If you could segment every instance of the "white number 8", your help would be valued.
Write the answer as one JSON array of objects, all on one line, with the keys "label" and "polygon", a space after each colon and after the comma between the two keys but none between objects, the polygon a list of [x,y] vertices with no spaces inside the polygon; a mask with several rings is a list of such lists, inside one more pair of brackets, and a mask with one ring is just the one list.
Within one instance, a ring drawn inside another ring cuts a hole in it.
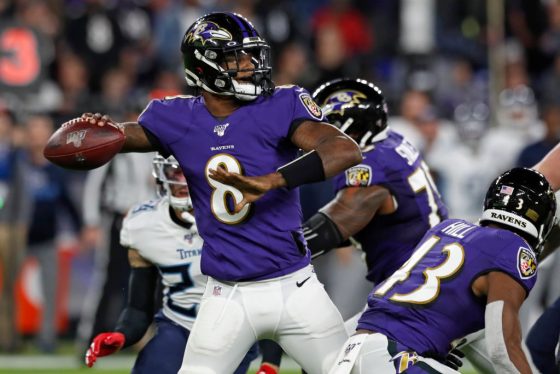
[{"label": "white number 8", "polygon": [[222,153],[214,156],[208,160],[205,169],[206,178],[213,190],[211,196],[211,202],[210,204],[212,212],[216,219],[223,223],[232,225],[240,223],[248,216],[251,204],[245,205],[240,212],[236,213],[228,207],[227,201],[228,195],[235,205],[243,199],[242,192],[232,186],[226,185],[214,180],[209,177],[209,170],[212,169],[216,170],[220,165],[229,172],[242,174],[242,170],[241,165],[237,159],[231,155]]}]

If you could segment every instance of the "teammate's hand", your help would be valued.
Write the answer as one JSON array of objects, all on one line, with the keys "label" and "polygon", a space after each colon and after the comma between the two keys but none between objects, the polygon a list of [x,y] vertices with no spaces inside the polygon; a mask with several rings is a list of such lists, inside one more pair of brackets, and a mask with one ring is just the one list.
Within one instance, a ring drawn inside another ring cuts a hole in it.
[{"label": "teammate's hand", "polygon": [[457,348],[453,348],[448,354],[445,358],[445,365],[455,370],[459,370],[459,369],[463,364],[461,359],[465,357],[465,354]]},{"label": "teammate's hand", "polygon": [[107,115],[103,115],[99,113],[84,113],[81,117],[85,119],[88,119],[89,121],[92,125],[96,125],[101,127],[107,125],[113,126],[117,128],[124,134],[124,128],[118,123],[113,120]]},{"label": "teammate's hand", "polygon": [[125,343],[125,337],[123,333],[117,332],[100,333],[94,338],[89,348],[86,353],[85,358],[85,362],[88,367],[92,367],[96,361],[97,358],[109,355],[114,353],[121,349]]},{"label": "teammate's hand", "polygon": [[236,173],[232,173],[228,171],[221,165],[214,169],[209,169],[209,176],[210,178],[224,184],[229,185],[239,190],[243,195],[243,199],[235,205],[235,213],[240,212],[245,205],[253,202],[259,199],[269,190],[280,187],[280,183],[283,178],[279,173],[273,173],[261,176],[246,176]]}]

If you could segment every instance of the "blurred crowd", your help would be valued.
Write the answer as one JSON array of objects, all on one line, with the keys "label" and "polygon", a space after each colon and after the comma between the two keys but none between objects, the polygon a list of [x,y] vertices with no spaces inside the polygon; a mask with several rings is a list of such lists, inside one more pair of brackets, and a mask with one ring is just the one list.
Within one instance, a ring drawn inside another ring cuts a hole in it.
[{"label": "blurred crowd", "polygon": [[[389,126],[404,134],[421,150],[429,164],[451,216],[475,220],[480,216],[482,196],[492,178],[514,165],[531,166],[560,140],[560,3],[554,0],[449,1],[445,0],[103,0],[0,0],[0,247],[2,296],[0,303],[0,351],[17,351],[22,345],[14,318],[14,286],[26,256],[36,257],[41,269],[43,301],[42,327],[36,334],[37,347],[46,352],[56,351],[56,332],[57,253],[61,240],[71,240],[76,250],[76,263],[83,269],[96,262],[108,272],[106,256],[95,254],[109,239],[115,227],[103,227],[101,215],[92,213],[92,209],[122,215],[136,201],[102,199],[99,195],[114,195],[116,190],[133,191],[141,186],[152,192],[149,157],[128,160],[130,167],[108,166],[104,175],[138,172],[111,190],[103,178],[89,187],[87,172],[61,170],[42,158],[42,149],[51,133],[62,123],[85,112],[101,112],[118,121],[135,120],[150,99],[187,93],[179,45],[186,29],[197,17],[217,9],[241,13],[255,24],[272,46],[273,76],[276,85],[297,84],[312,92],[321,82],[343,76],[365,78],[380,86],[389,104]],[[347,270],[323,271],[323,279],[345,317],[361,307],[363,292],[356,292],[359,300],[347,300],[352,287],[369,287],[352,267],[361,265],[357,251],[349,250],[322,261],[325,268],[340,267]],[[560,263],[558,256],[552,256],[539,279],[542,292],[534,292],[523,322],[525,331],[548,302],[560,295],[560,290],[546,286]],[[70,335],[74,334],[81,317],[98,309],[82,297],[95,281],[90,277],[69,301],[79,305],[70,312]],[[311,213],[329,199],[330,185],[326,183],[302,191],[304,213]],[[117,299],[124,301],[125,285],[111,280]],[[111,324],[122,306],[117,302],[106,318]],[[84,277],[82,270],[72,277]],[[128,279],[125,272],[118,279]]]}]

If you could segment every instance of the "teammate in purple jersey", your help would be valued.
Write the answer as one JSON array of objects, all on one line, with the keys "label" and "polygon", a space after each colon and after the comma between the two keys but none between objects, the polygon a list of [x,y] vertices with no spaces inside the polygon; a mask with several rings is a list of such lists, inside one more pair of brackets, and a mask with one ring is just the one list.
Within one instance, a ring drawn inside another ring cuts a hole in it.
[{"label": "teammate in purple jersey", "polygon": [[330,373],[370,373],[373,367],[377,373],[457,372],[439,363],[450,349],[453,340],[484,328],[489,355],[497,373],[530,373],[531,369],[521,347],[521,334],[517,312],[536,281],[537,260],[547,236],[555,222],[556,198],[543,174],[527,168],[515,168],[500,175],[491,185],[485,198],[483,214],[478,225],[457,219],[446,220],[429,230],[406,263],[384,282],[374,288],[368,299],[368,308],[359,320],[358,329],[341,351]]},{"label": "teammate in purple jersey", "polygon": [[[365,253],[368,272],[367,279],[377,284],[387,278],[406,261],[427,230],[447,218],[447,210],[433,181],[428,167],[415,147],[400,135],[389,128],[387,122],[387,105],[381,90],[373,84],[361,79],[344,79],[330,81],[320,86],[313,94],[313,99],[321,106],[323,113],[330,122],[357,141],[364,157],[361,163],[334,177],[336,197],[303,225],[305,238],[313,256],[317,256],[342,245],[350,236],[358,242]],[[267,374],[278,368],[282,352],[274,352],[266,346],[261,346],[263,353],[263,371],[268,370]],[[351,333],[355,330],[359,314],[346,322],[347,330]]]},{"label": "teammate in purple jersey", "polygon": [[[364,158],[361,164],[352,167],[334,178],[336,198],[303,225],[311,252],[326,251],[336,247],[351,236],[358,241],[366,255],[368,271],[367,278],[374,283],[384,280],[403,264],[427,230],[448,217],[447,210],[433,181],[428,167],[417,149],[398,133],[387,127],[387,106],[380,89],[371,83],[360,79],[339,79],[324,84],[314,92],[313,97],[322,108],[329,121],[357,141],[361,147]],[[328,234],[324,232],[328,227],[334,232]],[[332,236],[339,239],[325,241]]]},{"label": "teammate in purple jersey", "polygon": [[[360,149],[354,141],[334,126],[324,122],[321,110],[304,89],[294,86],[273,88],[269,63],[269,46],[246,19],[234,13],[211,13],[200,18],[187,30],[181,45],[188,85],[200,88],[201,95],[153,101],[140,116],[139,123],[117,124],[126,134],[123,152],[159,150],[162,154],[175,156],[189,181],[196,217],[204,244],[201,261],[202,271],[210,277],[189,339],[180,373],[204,374],[232,372],[255,340],[265,337],[275,339],[306,371],[323,374],[332,364],[337,351],[347,337],[340,314],[314,274],[301,229],[301,212],[297,186],[331,177],[362,160]],[[84,114],[94,126],[102,126],[111,121],[107,116]],[[308,152],[295,160],[298,149]]]}]

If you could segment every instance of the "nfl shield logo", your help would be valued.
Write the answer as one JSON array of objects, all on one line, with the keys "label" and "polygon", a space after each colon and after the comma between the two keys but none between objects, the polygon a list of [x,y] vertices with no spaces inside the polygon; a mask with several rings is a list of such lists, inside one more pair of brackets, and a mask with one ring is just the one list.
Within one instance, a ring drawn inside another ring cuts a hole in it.
[{"label": "nfl shield logo", "polygon": [[213,295],[215,296],[219,296],[221,295],[222,287],[220,286],[214,286],[213,291]]},{"label": "nfl shield logo", "polygon": [[83,139],[85,138],[87,131],[85,128],[84,130],[80,130],[72,132],[68,134],[67,135],[66,144],[70,144],[71,143],[77,148],[81,147]]}]

